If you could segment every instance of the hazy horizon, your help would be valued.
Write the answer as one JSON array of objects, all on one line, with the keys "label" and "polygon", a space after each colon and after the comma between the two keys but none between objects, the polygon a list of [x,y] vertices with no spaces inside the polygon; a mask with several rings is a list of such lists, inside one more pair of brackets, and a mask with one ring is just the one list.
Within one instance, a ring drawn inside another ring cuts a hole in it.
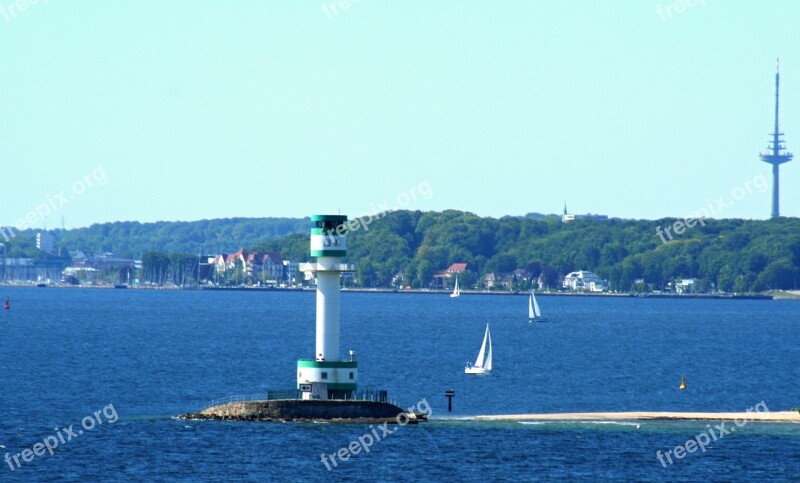
[{"label": "hazy horizon", "polygon": [[[627,219],[683,218],[705,207],[715,207],[714,218],[767,219],[770,213],[771,167],[759,160],[773,128],[775,62],[781,56],[781,126],[789,151],[800,151],[800,58],[791,55],[800,37],[794,24],[800,5],[791,1],[726,3],[709,0],[693,2],[522,2],[452,4],[363,0],[340,5],[338,1],[259,2],[252,0],[202,5],[183,0],[153,6],[88,0],[79,4],[51,1],[0,12],[0,41],[9,47],[1,54],[7,81],[0,94],[6,113],[0,126],[0,155],[5,165],[0,226],[23,220],[32,228],[77,227],[120,220],[156,221],[279,216],[301,218],[316,213],[362,214],[381,207],[440,211],[453,207],[482,216],[522,216],[530,212],[561,214],[565,202],[570,213],[597,213]],[[781,215],[800,217],[800,159],[781,166]],[[425,184],[432,196],[417,196]]]},{"label": "hazy horizon", "polygon": [[[164,219],[149,221],[133,220],[113,220],[98,222],[93,222],[85,225],[68,227],[64,228],[67,230],[74,230],[88,228],[93,225],[97,225],[119,223],[135,223],[144,224],[167,223],[195,223],[199,222],[232,219],[286,219],[295,220],[306,219],[315,214],[332,214],[330,213],[313,213],[308,215],[294,217],[278,215],[266,216],[234,216],[210,218],[166,220]],[[499,216],[481,215],[470,211],[462,210],[455,208],[446,208],[443,210],[419,210],[425,212],[459,211],[467,213],[471,213],[482,218],[501,219],[505,217],[528,218],[529,214],[541,215],[543,217],[554,217],[561,218],[561,213],[549,213],[531,212],[520,215],[503,215]],[[609,220],[634,221],[656,221],[666,219],[676,219],[674,220],[686,219],[686,217],[670,216],[666,216],[659,218],[626,218],[613,216],[609,216]],[[719,217],[710,219],[721,221],[725,220],[768,221],[769,218],[760,219],[754,218]],[[51,231],[60,230],[61,226],[49,226],[43,230]],[[345,213],[340,214],[345,215],[351,220],[355,219],[357,215]],[[34,227],[26,229],[35,231],[42,230],[41,228]],[[782,216],[781,218],[796,219],[797,217]],[[577,214],[588,214],[586,213],[574,213]]]}]

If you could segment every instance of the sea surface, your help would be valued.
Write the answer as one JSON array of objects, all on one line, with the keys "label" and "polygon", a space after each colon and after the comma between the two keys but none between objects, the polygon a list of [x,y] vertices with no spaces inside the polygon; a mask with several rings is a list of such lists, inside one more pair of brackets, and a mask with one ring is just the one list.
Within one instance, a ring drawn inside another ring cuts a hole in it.
[{"label": "sea surface", "polygon": [[[749,423],[682,458],[662,466],[656,456],[709,431],[709,422],[493,422],[472,420],[475,415],[514,413],[607,411],[744,411],[761,403],[771,411],[800,407],[800,303],[792,301],[539,297],[539,303],[549,322],[532,324],[527,321],[527,299],[522,296],[501,296],[343,293],[341,315],[341,351],[356,350],[361,387],[386,389],[401,405],[431,407],[430,423],[390,428],[392,435],[367,424],[251,423],[177,420],[176,415],[205,408],[212,399],[236,395],[263,395],[269,389],[293,388],[296,359],[314,357],[315,302],[313,292],[236,292],[73,289],[1,287],[0,296],[10,296],[12,308],[0,313],[0,458],[0,481],[219,481],[242,480],[275,481],[516,481],[520,480],[705,481],[800,480],[800,424]],[[464,362],[475,359],[488,322],[494,345],[494,372],[488,377],[466,376]],[[321,457],[338,451],[368,434],[381,435],[368,449],[326,466]],[[455,390],[452,413],[447,411],[446,389]],[[36,443],[56,443],[52,455]],[[683,375],[689,389],[677,389]]]}]

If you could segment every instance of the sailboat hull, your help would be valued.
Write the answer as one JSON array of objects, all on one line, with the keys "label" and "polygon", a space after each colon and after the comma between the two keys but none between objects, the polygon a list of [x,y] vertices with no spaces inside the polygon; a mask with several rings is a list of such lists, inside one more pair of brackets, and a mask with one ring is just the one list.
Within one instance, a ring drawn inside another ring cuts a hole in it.
[{"label": "sailboat hull", "polygon": [[491,374],[491,370],[486,369],[477,367],[465,367],[465,374],[482,375],[489,375]]}]

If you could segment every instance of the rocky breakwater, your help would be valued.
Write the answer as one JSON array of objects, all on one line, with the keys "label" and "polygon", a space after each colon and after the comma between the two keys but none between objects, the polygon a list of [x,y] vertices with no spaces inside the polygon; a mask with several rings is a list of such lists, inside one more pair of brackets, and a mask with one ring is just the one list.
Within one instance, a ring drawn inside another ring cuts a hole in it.
[{"label": "rocky breakwater", "polygon": [[397,406],[385,402],[334,400],[305,400],[287,399],[285,400],[272,400],[233,402],[209,407],[197,413],[182,414],[178,418],[197,420],[254,421],[312,421],[316,420],[337,421],[352,421],[416,423],[426,419],[427,415],[407,411]]}]

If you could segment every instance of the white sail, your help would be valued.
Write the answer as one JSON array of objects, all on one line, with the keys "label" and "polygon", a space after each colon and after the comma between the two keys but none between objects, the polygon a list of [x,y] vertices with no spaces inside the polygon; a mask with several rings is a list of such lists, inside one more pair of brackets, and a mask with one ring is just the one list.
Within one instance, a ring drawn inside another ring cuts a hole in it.
[{"label": "white sail", "polygon": [[533,296],[534,296],[532,291],[529,295],[529,318],[531,319],[535,318],[536,314],[533,304],[534,302]]},{"label": "white sail", "polygon": [[535,298],[535,296],[532,291],[531,295],[531,299],[533,307],[533,313],[534,317],[541,317],[541,312]]},{"label": "white sail", "polygon": [[456,278],[456,280],[453,293],[449,296],[452,297],[456,297],[460,296],[460,290],[458,282],[458,278]]},{"label": "white sail", "polygon": [[486,336],[488,337],[488,341],[489,345],[486,360],[484,365],[484,369],[488,371],[492,371],[492,346],[491,337],[488,324],[487,323]]},{"label": "white sail", "polygon": [[[478,355],[474,367],[483,368],[484,366],[485,348],[486,350],[487,339],[489,332],[489,328],[487,323],[486,332]],[[491,346],[488,353],[491,355]],[[490,361],[491,363],[491,358]]]},{"label": "white sail", "polygon": [[[487,325],[484,337],[478,356],[474,365],[468,362],[464,373],[478,375],[486,375],[491,373],[492,365],[492,343],[489,328],[489,323]],[[487,341],[488,343],[488,352],[487,349]]]}]

